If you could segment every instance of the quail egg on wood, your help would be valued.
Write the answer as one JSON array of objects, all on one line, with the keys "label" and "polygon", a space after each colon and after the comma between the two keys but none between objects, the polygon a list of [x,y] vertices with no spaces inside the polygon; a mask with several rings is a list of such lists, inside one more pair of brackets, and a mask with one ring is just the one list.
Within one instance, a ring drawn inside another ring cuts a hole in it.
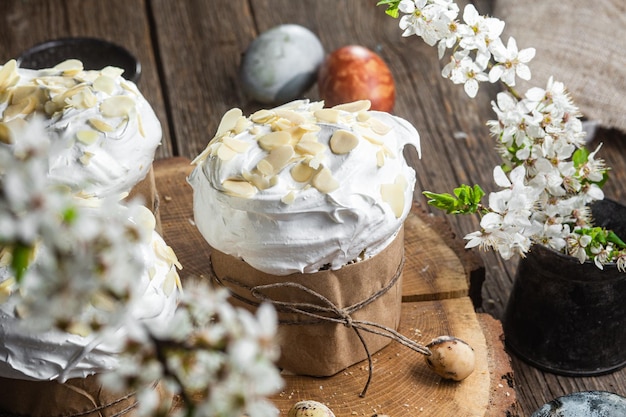
[{"label": "quail egg on wood", "polygon": [[466,378],[473,372],[475,365],[475,356],[474,351],[471,346],[462,340],[451,336],[439,336],[431,341],[426,347],[430,350],[432,354],[425,357],[428,366],[436,373],[444,378],[456,381],[460,381]]},{"label": "quail egg on wood", "polygon": [[298,401],[288,412],[288,417],[335,417],[334,413],[325,405],[319,402],[311,400]]}]

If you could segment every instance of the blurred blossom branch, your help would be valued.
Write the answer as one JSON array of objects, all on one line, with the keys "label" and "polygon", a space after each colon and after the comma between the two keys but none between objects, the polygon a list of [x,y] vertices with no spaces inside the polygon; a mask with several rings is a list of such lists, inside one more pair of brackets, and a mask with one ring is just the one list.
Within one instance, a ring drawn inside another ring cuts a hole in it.
[{"label": "blurred blossom branch", "polygon": [[[89,199],[72,194],[68,188],[59,186],[48,178],[48,156],[56,151],[42,125],[34,119],[8,143],[0,143],[0,301],[12,309],[28,331],[44,332],[54,330],[92,337],[95,343],[114,340],[121,347],[116,368],[100,376],[103,383],[112,390],[137,390],[141,415],[230,416],[270,417],[278,415],[278,410],[265,398],[281,389],[282,379],[274,363],[278,354],[274,339],[277,323],[276,313],[270,305],[262,305],[255,314],[229,305],[227,292],[213,289],[207,282],[199,280],[189,285],[183,293],[175,267],[180,267],[172,250],[165,246],[158,253],[171,267],[163,285],[167,293],[179,288],[178,306],[171,321],[147,324],[130,313],[135,303],[140,303],[145,287],[139,278],[148,269],[140,248],[151,245],[155,221],[148,209],[137,203],[122,204],[116,199]],[[171,411],[173,395],[177,395],[183,400]],[[160,382],[160,390],[153,389],[155,380]]]}]

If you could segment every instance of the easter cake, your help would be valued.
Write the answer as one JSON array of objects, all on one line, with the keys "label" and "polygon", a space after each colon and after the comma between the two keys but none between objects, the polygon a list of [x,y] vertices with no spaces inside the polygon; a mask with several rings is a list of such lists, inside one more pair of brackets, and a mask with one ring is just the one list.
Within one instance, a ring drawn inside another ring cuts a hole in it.
[{"label": "easter cake", "polygon": [[212,248],[211,261],[215,280],[229,288],[236,302],[253,307],[261,301],[273,301],[280,313],[279,338],[282,350],[279,366],[293,373],[320,376],[331,375],[365,358],[364,342],[371,354],[389,343],[389,339],[367,333],[362,343],[349,325],[353,320],[370,320],[392,329],[398,327],[401,296],[400,285],[403,260],[403,224],[412,206],[416,172],[405,161],[403,152],[406,145],[420,149],[418,132],[406,121],[387,113],[370,110],[370,102],[366,100],[325,108],[323,103],[300,100],[272,109],[259,111],[246,118],[239,109],[232,109],[224,115],[215,135],[206,148],[195,160],[195,167],[189,178],[193,191],[195,225]]},{"label": "easter cake", "polygon": [[155,152],[161,141],[162,133],[161,126],[152,108],[134,83],[123,78],[121,68],[107,67],[100,70],[84,70],[81,62],[77,60],[64,61],[52,68],[37,70],[19,68],[14,59],[0,67],[0,142],[12,143],[12,133],[34,118],[42,119],[54,145],[60,150],[54,153],[54,160],[50,161],[49,177],[60,184],[64,184],[81,195],[100,198],[113,195],[123,198],[130,194],[142,196],[150,209],[156,210],[156,193],[151,169]]}]

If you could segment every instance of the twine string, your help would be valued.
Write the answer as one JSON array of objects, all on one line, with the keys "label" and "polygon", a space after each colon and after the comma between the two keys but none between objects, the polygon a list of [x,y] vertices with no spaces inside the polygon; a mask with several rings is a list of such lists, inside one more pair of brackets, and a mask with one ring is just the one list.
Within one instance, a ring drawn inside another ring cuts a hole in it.
[{"label": "twine string", "polygon": [[[386,285],[366,299],[347,307],[342,308],[333,303],[329,298],[310,288],[299,283],[288,281],[254,286],[250,286],[228,276],[218,277],[214,270],[211,262],[209,263],[211,276],[219,285],[228,289],[231,295],[238,300],[255,307],[259,306],[261,302],[271,302],[279,313],[289,313],[309,317],[308,321],[296,321],[278,320],[281,325],[309,325],[327,322],[342,324],[355,332],[366,354],[368,362],[368,379],[359,397],[364,397],[371,382],[373,370],[371,354],[361,331],[367,332],[387,338],[423,355],[430,356],[431,352],[428,348],[410,339],[394,329],[371,321],[353,319],[352,314],[379,298],[390,290],[399,281],[404,263],[404,256],[394,276]],[[268,295],[267,291],[287,288],[307,294],[315,299],[319,304],[309,302],[289,301],[283,301],[274,299]],[[225,282],[249,291],[257,301],[251,300],[234,292]]]}]

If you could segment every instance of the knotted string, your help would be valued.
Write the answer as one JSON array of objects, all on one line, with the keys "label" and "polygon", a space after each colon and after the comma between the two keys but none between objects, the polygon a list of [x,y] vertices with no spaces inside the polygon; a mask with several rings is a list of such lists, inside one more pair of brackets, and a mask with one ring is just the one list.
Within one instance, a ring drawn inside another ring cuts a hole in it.
[{"label": "knotted string", "polygon": [[[215,281],[223,287],[227,288],[232,296],[242,302],[257,307],[263,302],[271,302],[279,313],[290,313],[302,315],[312,319],[307,321],[289,321],[279,320],[279,324],[288,325],[308,325],[329,322],[341,324],[353,330],[359,339],[365,351],[368,362],[368,379],[359,397],[364,397],[371,382],[373,370],[372,358],[366,342],[361,333],[363,331],[388,338],[423,355],[430,356],[431,352],[428,348],[408,338],[392,328],[370,321],[353,319],[351,315],[355,312],[376,300],[389,291],[399,281],[404,263],[404,256],[394,276],[385,286],[366,299],[345,308],[338,307],[327,297],[312,289],[296,282],[283,282],[254,286],[250,286],[230,277],[218,277],[213,268],[211,260],[209,262],[210,274]],[[308,294],[317,300],[319,304],[304,302],[287,302],[273,299],[263,292],[278,288],[290,288]],[[232,291],[224,282],[226,282],[247,290],[259,301],[250,300]]]}]

